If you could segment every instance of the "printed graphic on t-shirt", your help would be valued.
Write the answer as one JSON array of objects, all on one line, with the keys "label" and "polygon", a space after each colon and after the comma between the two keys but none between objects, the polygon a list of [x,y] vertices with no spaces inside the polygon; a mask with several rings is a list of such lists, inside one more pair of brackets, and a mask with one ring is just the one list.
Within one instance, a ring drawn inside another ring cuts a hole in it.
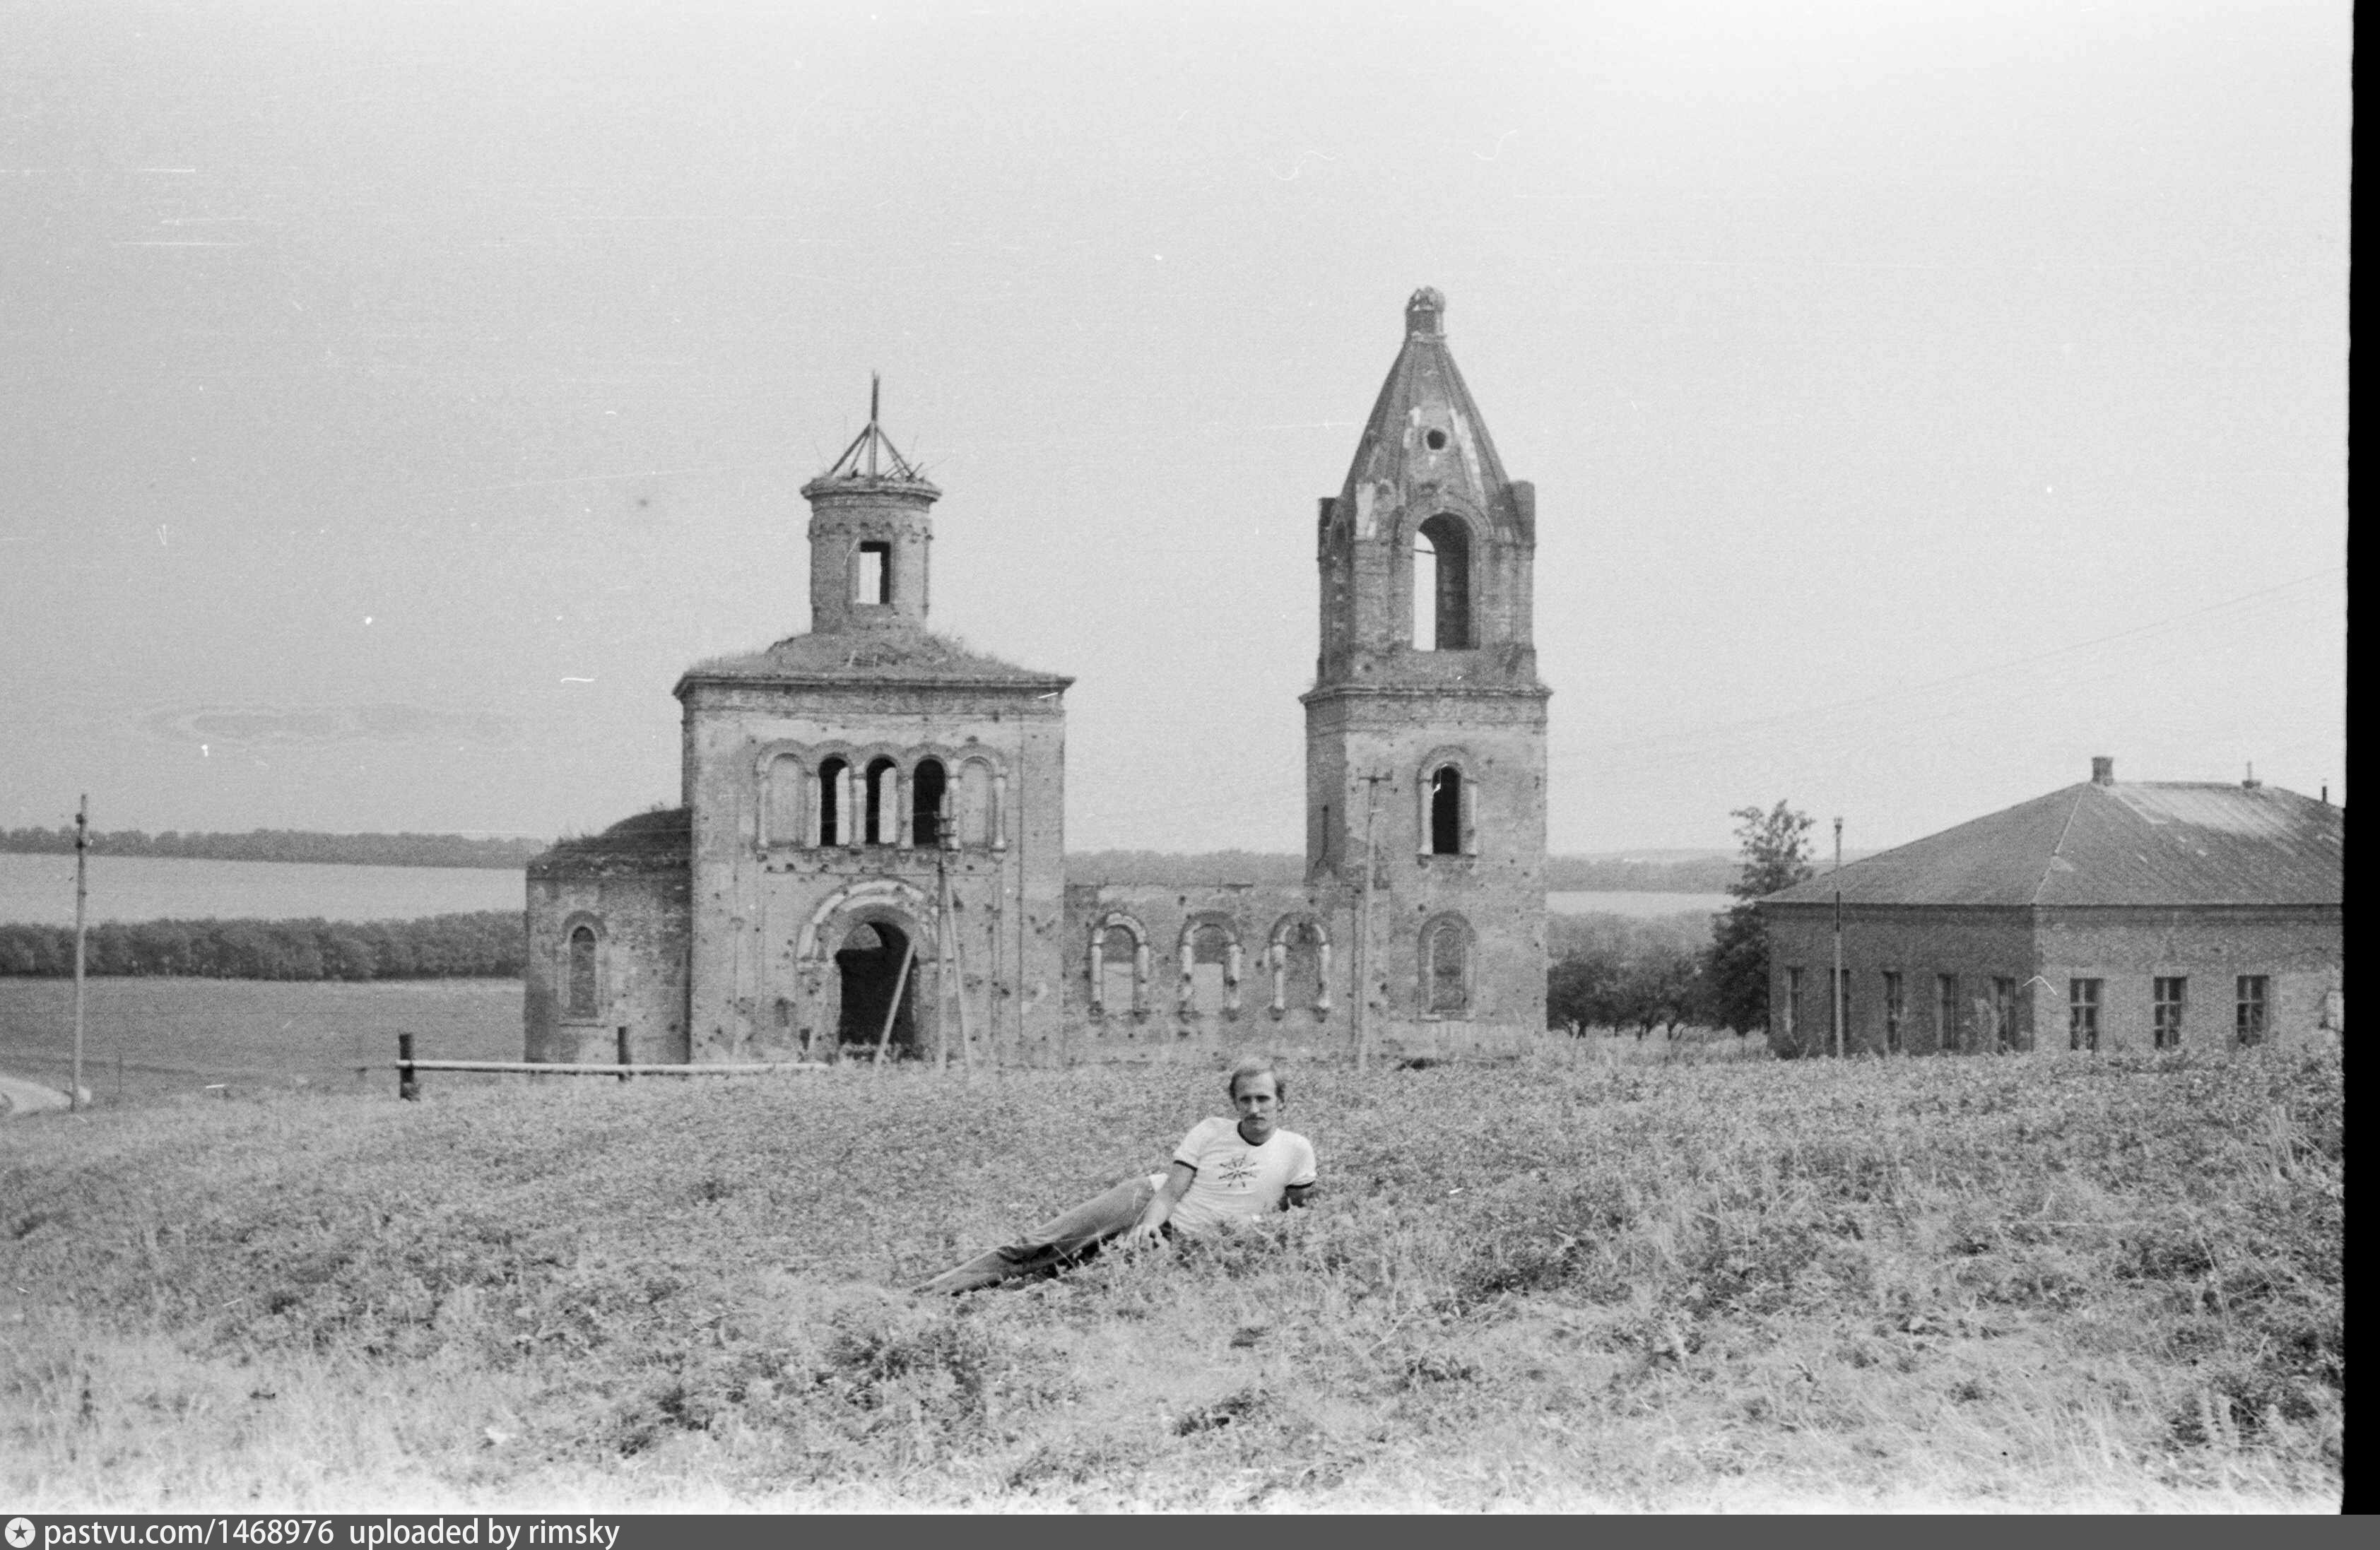
[{"label": "printed graphic on t-shirt", "polygon": [[1236,1191],[1245,1191],[1252,1188],[1258,1172],[1248,1153],[1243,1151],[1221,1162],[1217,1170],[1217,1180],[1227,1188]]}]

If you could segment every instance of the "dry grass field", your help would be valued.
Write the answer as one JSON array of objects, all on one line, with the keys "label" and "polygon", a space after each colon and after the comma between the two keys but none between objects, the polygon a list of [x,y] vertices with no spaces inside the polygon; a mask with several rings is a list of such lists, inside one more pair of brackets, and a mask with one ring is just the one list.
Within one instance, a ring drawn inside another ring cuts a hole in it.
[{"label": "dry grass field", "polygon": [[1288,1121],[1318,1143],[1325,1201],[1235,1241],[1092,1263],[1058,1281],[927,1303],[895,1289],[1162,1156],[1194,1118],[1224,1107],[1214,1073],[1172,1067],[953,1076],[849,1069],[759,1079],[431,1087],[418,1106],[372,1093],[259,1091],[219,1103],[120,1108],[0,1125],[0,1496],[18,1509],[579,1508],[1748,1508],[1784,1507],[2179,1509],[2335,1507],[2341,1483],[2343,1149],[2337,1047],[2213,1054],[1781,1063],[1589,1039],[1502,1068],[1293,1072]]}]

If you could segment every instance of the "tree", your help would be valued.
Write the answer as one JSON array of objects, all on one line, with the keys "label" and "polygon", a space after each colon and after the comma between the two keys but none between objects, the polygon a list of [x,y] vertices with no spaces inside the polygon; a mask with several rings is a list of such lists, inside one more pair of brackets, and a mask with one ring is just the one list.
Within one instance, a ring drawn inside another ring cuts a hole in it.
[{"label": "tree", "polygon": [[1768,1017],[1768,956],[1767,932],[1755,901],[1803,881],[1813,875],[1808,836],[1815,820],[1780,799],[1770,810],[1751,806],[1734,810],[1742,873],[1729,891],[1741,902],[1713,920],[1712,939],[1705,953],[1704,981],[1710,1015],[1741,1036],[1767,1024]]}]

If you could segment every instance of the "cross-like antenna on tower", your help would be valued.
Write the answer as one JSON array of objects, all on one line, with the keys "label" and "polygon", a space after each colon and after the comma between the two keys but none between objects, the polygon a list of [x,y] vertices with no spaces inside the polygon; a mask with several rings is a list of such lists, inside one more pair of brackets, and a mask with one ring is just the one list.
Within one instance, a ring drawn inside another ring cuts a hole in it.
[{"label": "cross-like antenna on tower", "polygon": [[905,481],[923,481],[923,473],[902,455],[880,428],[880,373],[871,372],[869,419],[822,478],[832,479],[875,479],[887,478]]}]

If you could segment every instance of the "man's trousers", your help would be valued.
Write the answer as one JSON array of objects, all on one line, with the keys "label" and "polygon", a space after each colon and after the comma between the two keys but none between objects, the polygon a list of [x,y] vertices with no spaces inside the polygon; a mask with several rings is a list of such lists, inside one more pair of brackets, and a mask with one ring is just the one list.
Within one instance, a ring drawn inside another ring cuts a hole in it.
[{"label": "man's trousers", "polygon": [[1136,1175],[1040,1225],[1012,1243],[991,1249],[914,1289],[919,1294],[953,1294],[989,1286],[1009,1278],[1054,1270],[1085,1258],[1107,1241],[1127,1232],[1141,1220],[1165,1175]]}]

